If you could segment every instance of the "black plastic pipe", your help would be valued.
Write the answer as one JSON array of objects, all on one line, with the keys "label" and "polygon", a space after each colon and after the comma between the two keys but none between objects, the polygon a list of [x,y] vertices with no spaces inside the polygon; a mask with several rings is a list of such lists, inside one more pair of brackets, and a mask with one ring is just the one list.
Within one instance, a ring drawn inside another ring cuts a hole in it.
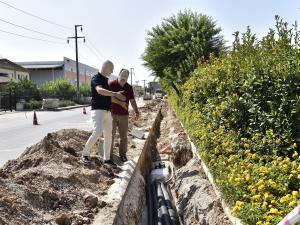
[{"label": "black plastic pipe", "polygon": [[162,223],[162,225],[172,225],[170,216],[167,208],[166,201],[165,201],[162,189],[160,183],[157,183],[156,186],[157,190],[158,208],[158,221],[159,219]]},{"label": "black plastic pipe", "polygon": [[160,183],[162,191],[165,201],[166,207],[167,207],[170,218],[171,223],[172,225],[176,225],[177,223],[175,210],[173,208],[170,196],[166,187],[164,183]]}]

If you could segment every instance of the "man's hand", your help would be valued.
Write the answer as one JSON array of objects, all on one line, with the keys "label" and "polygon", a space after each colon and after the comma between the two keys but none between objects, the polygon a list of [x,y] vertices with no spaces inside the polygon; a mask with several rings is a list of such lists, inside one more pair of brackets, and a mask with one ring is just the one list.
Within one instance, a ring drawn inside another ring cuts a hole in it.
[{"label": "man's hand", "polygon": [[115,93],[115,97],[122,101],[125,101],[126,99],[127,98],[123,95],[124,91],[120,91]]},{"label": "man's hand", "polygon": [[125,102],[121,102],[121,106],[126,110],[128,110],[128,104]]},{"label": "man's hand", "polygon": [[121,101],[115,97],[112,97],[112,102],[116,104],[117,104],[126,110],[128,110],[128,104],[126,102],[122,101]]}]

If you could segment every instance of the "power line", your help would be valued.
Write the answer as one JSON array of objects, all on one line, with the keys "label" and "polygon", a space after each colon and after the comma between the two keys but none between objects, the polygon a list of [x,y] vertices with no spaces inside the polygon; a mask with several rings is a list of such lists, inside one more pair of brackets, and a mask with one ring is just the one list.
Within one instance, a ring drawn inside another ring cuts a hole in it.
[{"label": "power line", "polygon": [[31,13],[25,11],[9,4],[0,0],[0,3],[5,5],[16,10],[21,12],[27,15],[34,17],[50,24],[58,26],[65,29],[72,30],[73,30],[72,28],[62,25],[59,24],[54,22],[40,17]]},{"label": "power line", "polygon": [[104,54],[101,54],[101,53],[90,40],[89,38],[86,38],[88,43],[93,47],[98,54],[104,58],[106,58],[102,55]]},{"label": "power line", "polygon": [[[87,61],[89,64],[94,65],[94,63],[92,62],[81,53],[79,53],[79,56]],[[75,47],[74,49],[71,45],[68,45],[71,49],[75,51]]]},{"label": "power line", "polygon": [[1,21],[8,24],[24,29],[29,31],[37,33],[43,35],[48,36],[52,38],[63,40],[65,40],[64,38],[60,38],[60,37],[45,33],[34,30],[23,26],[12,23],[8,21],[4,20],[0,18],[0,22]]},{"label": "power line", "polygon": [[0,29],[0,32],[6,33],[12,35],[21,37],[29,39],[41,41],[46,42],[57,44],[66,44],[62,42],[58,42],[49,40],[41,39],[33,37],[22,35],[6,31]]},{"label": "power line", "polygon": [[84,46],[88,48],[93,55],[97,57],[96,58],[100,61],[104,60],[102,59],[98,56],[98,55],[93,49],[88,46],[90,45],[85,44]]}]

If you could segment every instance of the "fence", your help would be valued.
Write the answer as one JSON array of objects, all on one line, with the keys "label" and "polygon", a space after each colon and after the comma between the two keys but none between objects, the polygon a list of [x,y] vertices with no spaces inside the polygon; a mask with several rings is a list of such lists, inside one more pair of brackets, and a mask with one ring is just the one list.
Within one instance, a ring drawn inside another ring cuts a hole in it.
[{"label": "fence", "polygon": [[0,92],[0,111],[13,111],[11,110],[15,109],[16,105],[15,98],[12,93],[8,92]]}]

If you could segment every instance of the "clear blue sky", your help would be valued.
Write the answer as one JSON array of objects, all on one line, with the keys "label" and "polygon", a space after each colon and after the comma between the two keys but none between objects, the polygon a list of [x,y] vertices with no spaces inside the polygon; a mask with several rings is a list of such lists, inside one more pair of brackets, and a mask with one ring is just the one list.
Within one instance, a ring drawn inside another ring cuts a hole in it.
[{"label": "clear blue sky", "polygon": [[[99,68],[104,59],[111,59],[115,65],[114,75],[122,68],[135,68],[135,75],[134,80],[139,80],[142,85],[141,79],[153,80],[153,77],[147,76],[151,73],[141,65],[143,63],[140,57],[144,50],[146,45],[145,39],[147,30],[156,25],[161,23],[163,19],[175,14],[180,10],[189,9],[211,16],[222,29],[222,33],[230,46],[233,38],[232,34],[237,30],[243,32],[248,25],[260,37],[266,34],[269,28],[274,27],[275,21],[274,16],[277,14],[290,24],[300,19],[300,1],[293,0],[221,0],[125,0],[55,0],[0,0],[16,7],[46,19],[73,28],[74,24],[83,24],[84,33],[90,41],[87,45],[91,48],[96,47],[97,57],[80,41],[79,49],[80,53],[79,60],[92,66]],[[21,38],[0,32],[0,56],[15,61],[61,60],[65,56],[75,59],[74,50],[66,44],[54,44]],[[74,35],[74,31],[61,28],[23,14],[0,3],[0,19],[63,38]],[[0,21],[0,29],[11,32],[49,40],[66,42],[37,34],[12,26]],[[69,43],[74,49],[74,41]]]}]

